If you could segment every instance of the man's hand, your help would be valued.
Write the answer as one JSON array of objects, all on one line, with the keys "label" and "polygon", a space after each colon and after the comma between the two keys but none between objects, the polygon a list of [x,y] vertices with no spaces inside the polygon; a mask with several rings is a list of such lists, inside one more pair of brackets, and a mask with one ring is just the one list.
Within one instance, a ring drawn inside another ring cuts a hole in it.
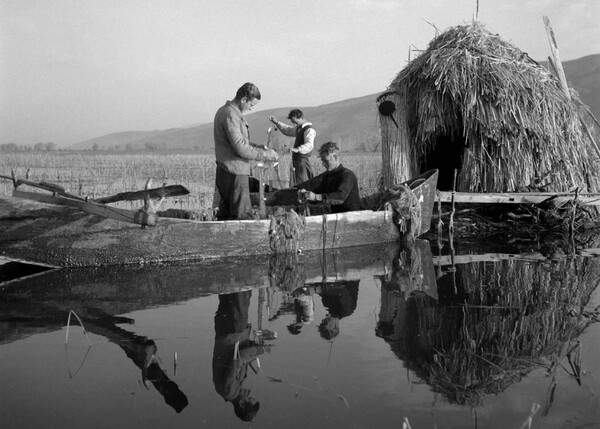
[{"label": "man's hand", "polygon": [[269,119],[272,123],[276,125],[278,124],[278,120],[273,116],[270,116]]},{"label": "man's hand", "polygon": [[279,157],[277,153],[272,149],[265,149],[263,153],[264,160],[269,161],[274,161],[278,160]]},{"label": "man's hand", "polygon": [[323,200],[322,195],[313,193],[312,191],[308,191],[304,189],[302,189],[299,191],[302,196],[299,201],[305,200],[306,201],[316,202],[320,202]]},{"label": "man's hand", "polygon": [[312,191],[308,191],[306,195],[307,200],[316,202],[318,201],[322,201],[322,199],[321,195],[313,193]]}]

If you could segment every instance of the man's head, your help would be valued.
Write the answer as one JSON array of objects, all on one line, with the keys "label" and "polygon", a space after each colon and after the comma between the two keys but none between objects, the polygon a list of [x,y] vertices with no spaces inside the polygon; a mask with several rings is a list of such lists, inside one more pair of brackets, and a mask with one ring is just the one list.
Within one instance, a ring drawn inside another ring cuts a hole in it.
[{"label": "man's head", "polygon": [[303,116],[303,112],[298,109],[294,109],[289,112],[288,117],[288,118],[292,123],[296,125],[300,125],[306,122]]},{"label": "man's head", "polygon": [[249,112],[258,102],[261,98],[260,92],[257,86],[252,83],[248,82],[243,85],[237,90],[235,100],[242,113]]},{"label": "man's head", "polygon": [[259,402],[254,399],[250,397],[248,397],[241,399],[232,401],[233,406],[235,415],[242,421],[250,422],[254,420],[259,410],[260,406]]},{"label": "man's head", "polygon": [[339,335],[340,330],[339,329],[339,319],[328,314],[321,322],[318,328],[320,336],[324,339],[328,340],[332,340]]},{"label": "man's head", "polygon": [[336,168],[340,165],[339,154],[340,150],[336,142],[326,142],[320,147],[319,152],[319,156],[326,170],[330,171]]}]

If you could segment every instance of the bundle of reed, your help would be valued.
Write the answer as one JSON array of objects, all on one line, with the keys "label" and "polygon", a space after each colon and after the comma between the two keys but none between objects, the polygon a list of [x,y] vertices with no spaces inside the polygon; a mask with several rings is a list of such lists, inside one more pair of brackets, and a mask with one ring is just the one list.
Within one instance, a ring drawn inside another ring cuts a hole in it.
[{"label": "bundle of reed", "polygon": [[[526,204],[512,205],[508,207],[504,204],[470,204],[468,208],[462,208],[455,211],[452,218],[455,234],[463,237],[470,234],[478,234],[511,230],[520,235],[533,235],[540,232],[561,234],[565,235],[572,231],[582,235],[595,230],[600,233],[598,221],[598,213],[593,206],[585,206],[572,200],[559,203]],[[451,210],[447,208],[441,213],[434,211],[432,215],[432,225],[437,225],[439,218],[447,226],[450,222]]]},{"label": "bundle of reed", "polygon": [[561,87],[559,79],[520,50],[484,28],[482,24],[475,22],[470,25],[453,27],[431,41],[429,47],[402,70],[379,99],[393,100],[398,107],[394,117],[399,127],[381,117],[383,150],[391,156],[399,156],[395,148],[402,147],[401,153],[414,171],[432,167],[428,160],[438,145],[447,145],[462,158],[462,169],[458,177],[457,190],[476,192],[508,192],[529,185],[538,185],[541,177],[546,191],[560,191],[578,186],[582,191],[595,192],[600,184],[597,165],[600,161],[600,152],[586,126],[591,114],[572,89],[569,99]]}]

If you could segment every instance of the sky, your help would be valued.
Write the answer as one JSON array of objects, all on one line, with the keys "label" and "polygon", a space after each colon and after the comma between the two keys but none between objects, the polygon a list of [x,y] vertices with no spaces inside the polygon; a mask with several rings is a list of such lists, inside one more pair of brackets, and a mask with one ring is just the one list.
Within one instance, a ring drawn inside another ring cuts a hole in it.
[{"label": "sky", "polygon": [[[51,141],[62,147],[115,132],[164,129],[211,122],[217,109],[231,98],[244,82],[254,82],[259,88],[263,98],[254,111],[280,107],[310,107],[381,92],[407,63],[410,51],[425,49],[437,32],[473,22],[478,0],[69,0],[0,0],[0,143],[32,144]],[[600,53],[600,0],[479,0],[478,20],[490,31],[500,36],[537,60],[544,60],[551,54],[542,16],[548,16],[557,40],[561,60],[565,61]]]}]

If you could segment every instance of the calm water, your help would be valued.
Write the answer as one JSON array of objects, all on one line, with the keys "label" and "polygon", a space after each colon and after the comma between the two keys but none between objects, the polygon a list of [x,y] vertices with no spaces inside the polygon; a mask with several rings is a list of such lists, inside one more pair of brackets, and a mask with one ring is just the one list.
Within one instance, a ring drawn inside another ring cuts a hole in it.
[{"label": "calm water", "polygon": [[[7,284],[0,291],[0,428],[235,428],[401,428],[405,417],[412,428],[600,428],[600,323],[592,323],[600,303],[600,258],[561,257],[550,260],[537,253],[516,256],[489,250],[468,256],[468,247],[451,256],[420,241],[416,247],[378,246],[284,258],[245,259],[184,267],[140,267],[123,270],[62,270]],[[80,318],[87,332],[83,333],[76,316]]]}]

